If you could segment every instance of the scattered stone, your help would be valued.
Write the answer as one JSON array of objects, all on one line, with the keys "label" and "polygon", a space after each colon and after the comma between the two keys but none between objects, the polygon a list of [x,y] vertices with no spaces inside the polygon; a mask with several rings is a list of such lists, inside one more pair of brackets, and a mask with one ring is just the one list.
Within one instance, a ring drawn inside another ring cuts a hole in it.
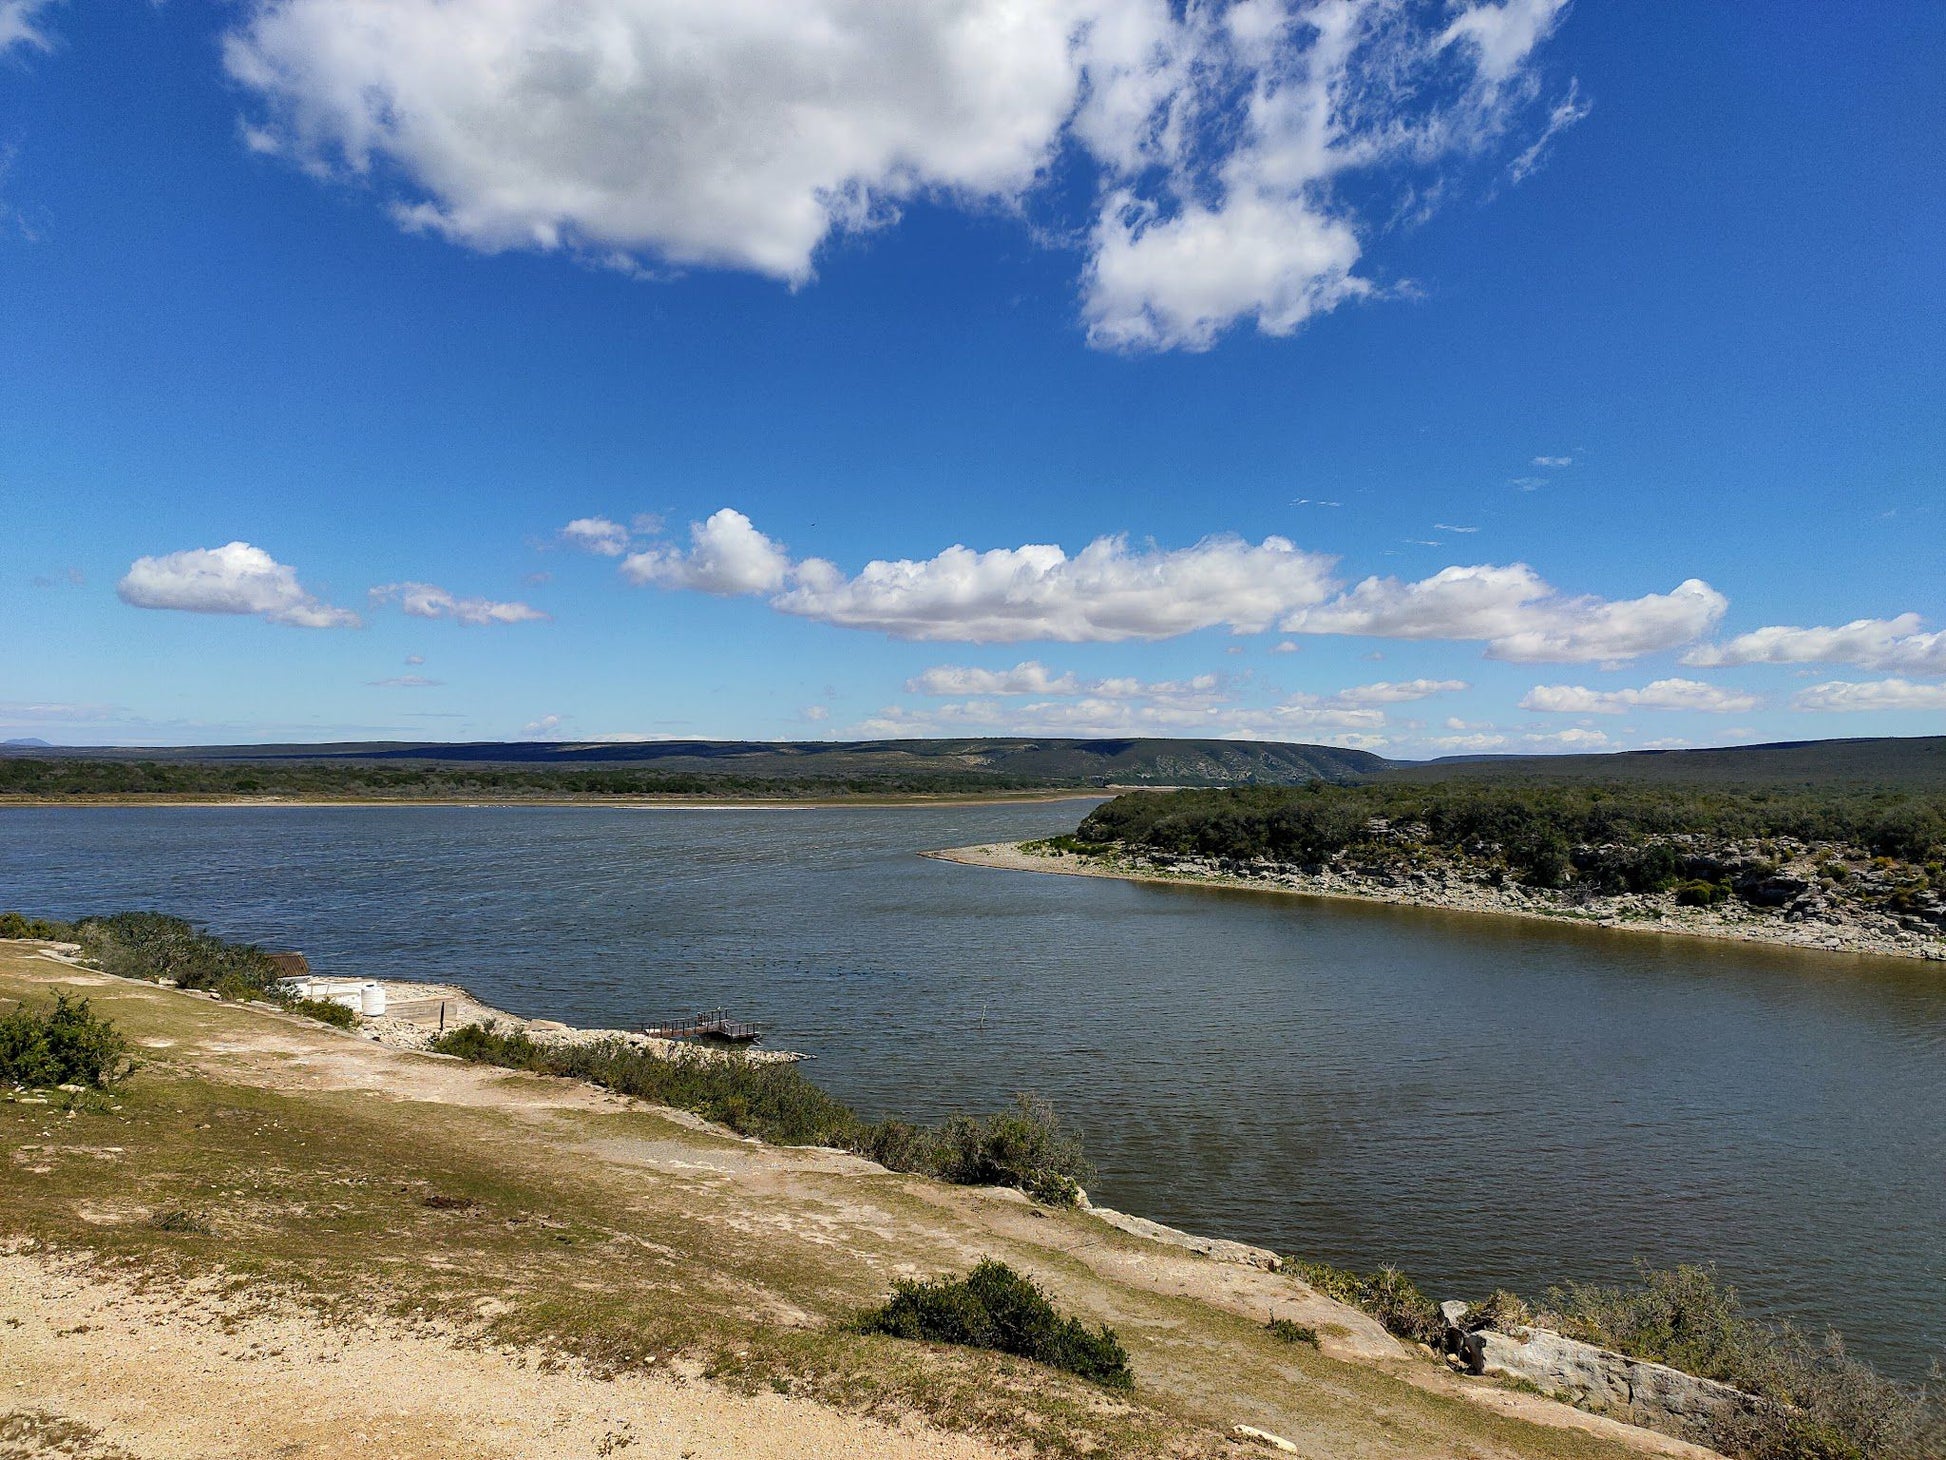
[{"label": "scattered stone", "polygon": [[1253,1444],[1283,1453],[1298,1453],[1298,1447],[1287,1439],[1255,1427],[1239,1423],[1233,1427],[1230,1437],[1235,1442]]}]

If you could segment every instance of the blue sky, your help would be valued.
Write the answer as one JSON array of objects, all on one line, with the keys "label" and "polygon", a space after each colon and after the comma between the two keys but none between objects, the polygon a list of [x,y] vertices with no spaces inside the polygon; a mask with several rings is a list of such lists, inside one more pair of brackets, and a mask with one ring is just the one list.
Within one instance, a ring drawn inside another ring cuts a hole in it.
[{"label": "blue sky", "polygon": [[1327,741],[1399,756],[1946,732],[1946,181],[1946,14],[1936,4],[1672,8],[1577,3],[1169,6],[1148,0],[1051,0],[1020,15],[996,1],[724,7],[691,0],[593,0],[571,14],[539,0],[252,1],[0,0],[0,734],[69,743],[1126,732]]}]

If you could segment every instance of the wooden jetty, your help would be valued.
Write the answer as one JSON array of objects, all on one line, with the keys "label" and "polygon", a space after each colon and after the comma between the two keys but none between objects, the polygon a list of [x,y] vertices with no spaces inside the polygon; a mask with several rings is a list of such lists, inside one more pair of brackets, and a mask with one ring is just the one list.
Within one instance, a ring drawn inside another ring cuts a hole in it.
[{"label": "wooden jetty", "polygon": [[722,1009],[688,1018],[646,1027],[643,1032],[650,1037],[668,1039],[714,1040],[735,1043],[755,1043],[760,1037],[763,1029],[759,1024],[732,1019]]}]

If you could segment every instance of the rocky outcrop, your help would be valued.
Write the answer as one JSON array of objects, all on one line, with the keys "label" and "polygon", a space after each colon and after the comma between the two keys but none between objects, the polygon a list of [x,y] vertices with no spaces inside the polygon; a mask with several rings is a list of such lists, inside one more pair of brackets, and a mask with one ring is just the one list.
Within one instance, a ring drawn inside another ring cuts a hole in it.
[{"label": "rocky outcrop", "polygon": [[1205,1237],[1184,1232],[1153,1221],[1101,1207],[1089,1207],[1093,1214],[1110,1225],[1128,1234],[1193,1252],[1215,1261],[1256,1268],[1272,1273],[1281,1271],[1283,1259],[1269,1250],[1226,1239]]},{"label": "rocky outcrop", "polygon": [[1447,1321],[1446,1347],[1471,1373],[1504,1375],[1523,1379],[1586,1410],[1700,1444],[1708,1444],[1738,1417],[1759,1412],[1770,1402],[1730,1386],[1659,1364],[1633,1358],[1541,1328],[1521,1327],[1510,1333],[1466,1327],[1467,1304],[1451,1302],[1440,1305]]}]

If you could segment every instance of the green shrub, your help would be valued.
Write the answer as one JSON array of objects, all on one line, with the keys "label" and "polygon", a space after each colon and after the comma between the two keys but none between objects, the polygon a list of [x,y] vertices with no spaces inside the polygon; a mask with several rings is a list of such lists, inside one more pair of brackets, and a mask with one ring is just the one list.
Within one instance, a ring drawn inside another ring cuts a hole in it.
[{"label": "green shrub", "polygon": [[1273,1338],[1286,1343],[1303,1343],[1317,1348],[1320,1339],[1315,1328],[1287,1319],[1273,1317],[1266,1325],[1266,1329]]},{"label": "green shrub", "polygon": [[1721,883],[1702,880],[1691,880],[1678,886],[1675,895],[1677,904],[1685,906],[1714,907],[1729,897],[1729,889]]},{"label": "green shrub", "polygon": [[24,1006],[0,1017],[0,1078],[25,1087],[46,1088],[69,1084],[103,1087],[125,1076],[131,1068],[128,1041],[112,1023],[92,1013],[87,1000],[74,1001],[66,993],[56,993],[53,1009],[40,1013]]},{"label": "green shrub", "polygon": [[965,1279],[898,1283],[891,1301],[857,1321],[859,1331],[1000,1351],[1071,1372],[1113,1389],[1131,1389],[1133,1377],[1126,1351],[1110,1328],[1091,1330],[1077,1319],[1061,1316],[1035,1284],[999,1261],[983,1258]]},{"label": "green shrub", "polygon": [[171,980],[179,987],[212,991],[228,999],[269,995],[282,972],[268,955],[253,945],[231,943],[203,932],[185,920],[151,912],[125,912],[83,919],[75,927],[76,939],[104,971],[117,976],[148,981]]},{"label": "green shrub", "polygon": [[0,912],[0,940],[26,939],[57,942],[73,941],[74,929],[68,924],[37,918],[29,918],[17,911]]},{"label": "green shrub", "polygon": [[359,1014],[347,1005],[333,1000],[300,998],[291,1000],[285,1005],[290,1011],[329,1025],[344,1029],[356,1028],[359,1024]]},{"label": "green shrub", "polygon": [[1055,1205],[1075,1205],[1082,1180],[1090,1173],[1077,1138],[1063,1130],[1050,1103],[1022,1093],[1010,1109],[982,1118],[955,1115],[939,1132],[931,1173],[956,1184],[1015,1186]]},{"label": "green shrub", "polygon": [[1420,1291],[1397,1267],[1383,1266],[1368,1275],[1294,1259],[1286,1267],[1303,1281],[1325,1295],[1366,1311],[1391,1333],[1408,1340],[1436,1346],[1444,1339],[1445,1323],[1436,1303]]}]

